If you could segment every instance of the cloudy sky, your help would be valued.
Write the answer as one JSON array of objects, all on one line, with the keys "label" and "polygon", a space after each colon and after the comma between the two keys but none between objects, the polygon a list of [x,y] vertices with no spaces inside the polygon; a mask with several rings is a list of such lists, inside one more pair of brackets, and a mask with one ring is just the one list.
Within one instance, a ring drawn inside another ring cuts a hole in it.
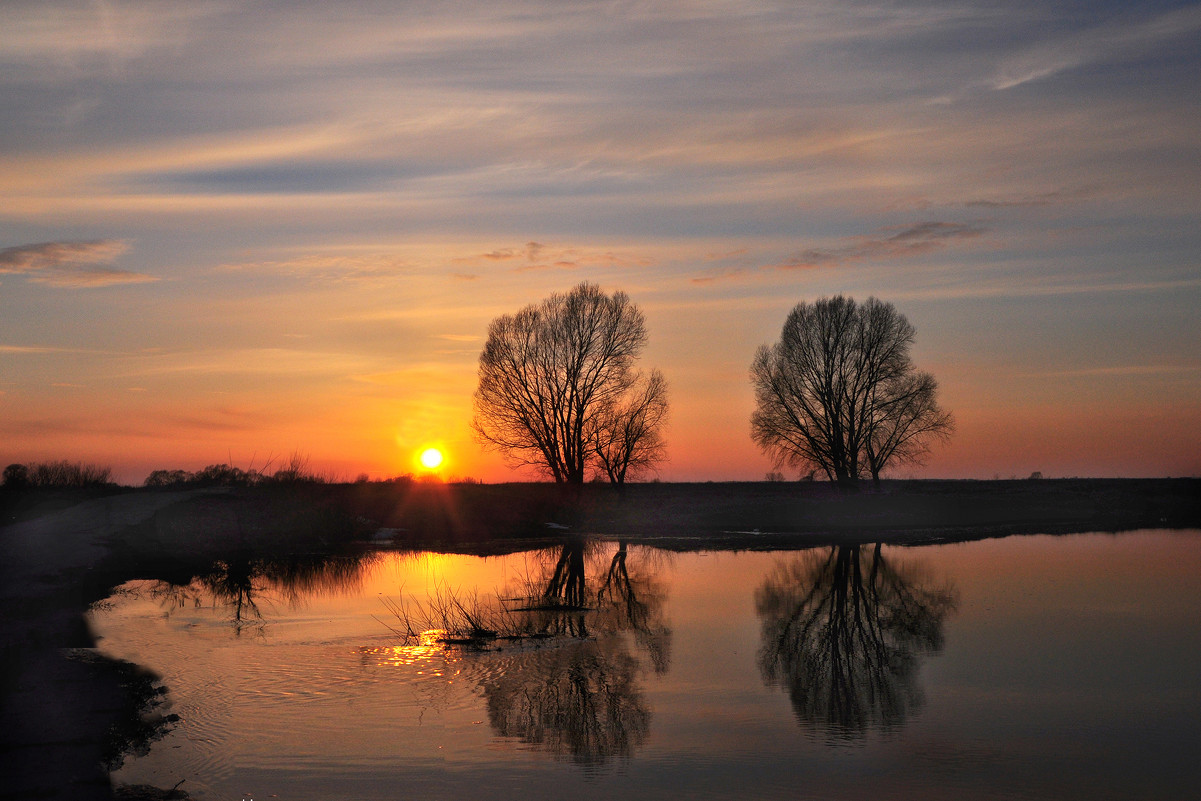
[{"label": "cloudy sky", "polygon": [[298,451],[341,475],[407,473],[420,446],[442,444],[452,473],[496,480],[519,477],[472,441],[469,425],[477,359],[489,320],[585,280],[628,292],[646,313],[651,337],[643,362],[663,370],[673,390],[667,480],[759,479],[772,467],[750,441],[748,368],[756,346],[775,340],[792,305],[836,293],[891,300],[917,328],[916,362],[936,375],[959,430],[924,468],[904,468],[898,476],[1201,475],[1201,3],[780,1],[690,2],[2,2],[0,19],[0,462],[70,457],[113,465],[121,479],[138,483],[151,470],[231,461],[243,468]]}]

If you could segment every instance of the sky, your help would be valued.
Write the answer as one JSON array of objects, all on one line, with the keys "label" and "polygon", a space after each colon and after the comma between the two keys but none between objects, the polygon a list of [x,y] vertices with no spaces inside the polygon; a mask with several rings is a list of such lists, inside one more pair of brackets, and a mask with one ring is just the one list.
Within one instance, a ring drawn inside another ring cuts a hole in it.
[{"label": "sky", "polygon": [[195,469],[218,462],[260,468],[301,453],[329,475],[378,477],[418,471],[417,453],[433,444],[446,451],[445,473],[494,481],[530,479],[475,443],[470,427],[477,363],[490,320],[584,281],[627,292],[645,313],[650,337],[641,362],[666,374],[672,406],[663,481],[760,480],[774,466],[751,442],[749,366],[757,346],[775,341],[792,306],[839,293],[890,301],[916,326],[915,363],[939,379],[941,404],[956,416],[956,435],[923,466],[901,466],[894,477],[1201,476],[1201,3],[1152,2],[724,2],[54,2],[3,1],[0,16],[0,463],[69,459],[111,465],[119,480],[139,484],[152,469]]}]

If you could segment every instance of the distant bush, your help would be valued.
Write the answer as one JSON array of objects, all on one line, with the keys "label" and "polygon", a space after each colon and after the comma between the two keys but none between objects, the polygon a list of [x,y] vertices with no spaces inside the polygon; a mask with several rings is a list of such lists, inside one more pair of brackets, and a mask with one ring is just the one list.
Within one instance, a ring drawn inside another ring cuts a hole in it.
[{"label": "distant bush", "polygon": [[250,486],[260,482],[263,478],[257,471],[251,470],[247,471],[227,464],[214,464],[195,472],[180,470],[155,470],[147,477],[144,483],[146,487],[167,488],[228,486]]},{"label": "distant bush", "polygon": [[15,489],[23,488],[29,485],[28,470],[25,464],[15,463],[7,466],[3,472],[3,486],[8,488]]},{"label": "distant bush", "polygon": [[12,488],[35,487],[92,487],[105,486],[111,483],[112,469],[98,465],[60,460],[48,462],[38,462],[27,464],[10,464],[3,470],[3,486]]},{"label": "distant bush", "polygon": [[193,479],[194,474],[183,470],[155,470],[145,479],[144,486],[157,488],[174,487],[184,486]]},{"label": "distant bush", "polygon": [[308,457],[294,453],[281,468],[272,473],[267,472],[270,462],[262,470],[240,468],[226,463],[210,465],[196,472],[180,470],[155,470],[145,479],[144,486],[159,488],[207,487],[244,487],[271,484],[330,483],[327,478],[310,470]]}]

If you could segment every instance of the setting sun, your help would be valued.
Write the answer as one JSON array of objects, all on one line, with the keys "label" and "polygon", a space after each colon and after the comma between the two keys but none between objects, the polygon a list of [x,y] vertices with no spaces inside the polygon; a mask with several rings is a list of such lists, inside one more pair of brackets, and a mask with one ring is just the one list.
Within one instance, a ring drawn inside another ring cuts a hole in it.
[{"label": "setting sun", "polygon": [[430,447],[424,450],[419,457],[419,461],[423,467],[430,470],[434,470],[438,468],[443,464],[444,456],[440,449]]}]

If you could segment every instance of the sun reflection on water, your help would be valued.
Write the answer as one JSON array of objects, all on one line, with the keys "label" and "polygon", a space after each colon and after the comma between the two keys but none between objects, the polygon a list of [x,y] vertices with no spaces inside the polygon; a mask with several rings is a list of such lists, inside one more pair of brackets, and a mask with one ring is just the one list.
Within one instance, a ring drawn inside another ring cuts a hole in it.
[{"label": "sun reflection on water", "polygon": [[417,642],[408,644],[389,646],[362,646],[357,650],[364,656],[374,658],[373,665],[384,667],[405,668],[421,668],[413,672],[419,675],[441,677],[458,675],[461,671],[456,667],[463,659],[461,652],[456,649],[448,649],[444,642],[447,632],[440,629],[422,631]]}]

